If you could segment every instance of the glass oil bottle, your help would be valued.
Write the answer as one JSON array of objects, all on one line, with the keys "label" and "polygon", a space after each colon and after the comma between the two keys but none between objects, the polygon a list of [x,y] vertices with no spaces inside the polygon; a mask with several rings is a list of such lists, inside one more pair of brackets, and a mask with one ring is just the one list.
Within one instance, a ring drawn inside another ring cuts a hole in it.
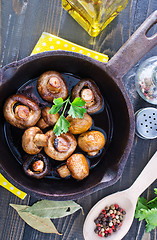
[{"label": "glass oil bottle", "polygon": [[104,29],[118,14],[121,11],[125,8],[129,0],[62,0],[62,5],[65,10],[68,11],[71,16],[87,31],[90,36],[95,37],[100,33],[100,31]]}]

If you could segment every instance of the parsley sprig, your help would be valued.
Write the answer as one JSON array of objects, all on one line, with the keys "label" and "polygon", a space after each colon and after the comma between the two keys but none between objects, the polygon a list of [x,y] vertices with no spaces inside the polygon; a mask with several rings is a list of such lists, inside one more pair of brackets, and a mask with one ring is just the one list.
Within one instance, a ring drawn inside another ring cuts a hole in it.
[{"label": "parsley sprig", "polygon": [[[139,198],[137,204],[135,214],[135,218],[139,218],[139,221],[144,220],[145,220],[147,224],[146,225],[146,232],[149,232],[156,227],[157,227],[157,197],[156,197],[152,200],[148,202],[147,201],[144,197],[140,197],[142,198]],[[156,196],[157,194],[157,188],[154,189]]]},{"label": "parsley sprig", "polygon": [[82,107],[84,106],[86,102],[79,97],[75,98],[71,103],[70,100],[70,95],[64,102],[62,98],[60,98],[54,99],[53,102],[54,103],[52,107],[51,108],[48,113],[51,114],[55,114],[60,111],[63,106],[63,110],[61,115],[60,116],[60,117],[56,123],[53,129],[54,134],[57,136],[61,135],[60,134],[68,132],[70,125],[69,121],[64,117],[65,112],[67,108],[67,105],[70,104],[70,108],[68,111],[68,115],[72,117],[73,118],[78,118],[76,117],[83,118],[84,114],[86,111],[86,109]]}]

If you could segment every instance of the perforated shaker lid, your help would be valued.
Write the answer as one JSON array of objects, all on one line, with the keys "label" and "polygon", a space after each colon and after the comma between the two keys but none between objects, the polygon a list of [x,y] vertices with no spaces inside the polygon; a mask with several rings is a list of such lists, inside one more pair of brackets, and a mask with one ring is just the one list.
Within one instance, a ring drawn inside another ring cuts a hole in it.
[{"label": "perforated shaker lid", "polygon": [[149,108],[144,108],[139,110],[135,113],[136,123],[136,134],[140,137],[144,139],[155,139],[157,136],[157,110],[156,108],[148,107]]}]

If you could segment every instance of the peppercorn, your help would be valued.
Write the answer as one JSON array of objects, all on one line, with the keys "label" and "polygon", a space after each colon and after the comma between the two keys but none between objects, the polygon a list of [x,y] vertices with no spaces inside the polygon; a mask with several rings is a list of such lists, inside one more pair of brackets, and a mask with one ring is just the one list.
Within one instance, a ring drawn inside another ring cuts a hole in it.
[{"label": "peppercorn", "polygon": [[109,213],[112,214],[113,214],[113,210],[109,210]]},{"label": "peppercorn", "polygon": [[95,224],[98,224],[100,222],[98,221],[100,220],[96,219],[94,220]]},{"label": "peppercorn", "polygon": [[119,207],[119,205],[117,204],[115,204],[115,209],[118,209]]},{"label": "peppercorn", "polygon": [[119,220],[122,221],[123,221],[123,216],[120,215]]},{"label": "peppercorn", "polygon": [[106,206],[103,210],[102,208],[101,212],[98,216],[94,221],[96,225],[97,226],[95,230],[94,230],[96,234],[101,237],[107,237],[111,235],[112,233],[117,231],[117,229],[121,227],[123,221],[124,215],[127,213],[121,208],[120,208],[118,204],[113,204],[115,205]]},{"label": "peppercorn", "polygon": [[111,205],[111,209],[114,210],[115,210],[115,206],[113,205]]},{"label": "peppercorn", "polygon": [[106,236],[105,235],[105,234],[106,233],[102,232],[102,237]]},{"label": "peppercorn", "polygon": [[108,216],[108,221],[111,221],[113,219],[111,215],[109,218]]},{"label": "peppercorn", "polygon": [[99,232],[99,231],[96,227],[94,231],[97,235]]},{"label": "peppercorn", "polygon": [[123,210],[122,214],[125,215],[126,215],[126,212]]},{"label": "peppercorn", "polygon": [[113,230],[112,229],[111,227],[108,232],[111,234]]},{"label": "peppercorn", "polygon": [[109,227],[112,227],[113,225],[113,223],[111,222],[109,222]]}]

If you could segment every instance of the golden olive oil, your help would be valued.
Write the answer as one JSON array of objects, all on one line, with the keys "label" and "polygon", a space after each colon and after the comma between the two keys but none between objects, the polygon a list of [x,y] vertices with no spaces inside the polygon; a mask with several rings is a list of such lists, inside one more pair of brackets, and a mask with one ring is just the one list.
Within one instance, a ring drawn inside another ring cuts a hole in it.
[{"label": "golden olive oil", "polygon": [[68,11],[71,16],[88,32],[90,36],[96,37],[100,32],[102,30],[117,16],[119,12],[123,10],[126,6],[129,0],[62,0],[62,5],[65,10]]}]

